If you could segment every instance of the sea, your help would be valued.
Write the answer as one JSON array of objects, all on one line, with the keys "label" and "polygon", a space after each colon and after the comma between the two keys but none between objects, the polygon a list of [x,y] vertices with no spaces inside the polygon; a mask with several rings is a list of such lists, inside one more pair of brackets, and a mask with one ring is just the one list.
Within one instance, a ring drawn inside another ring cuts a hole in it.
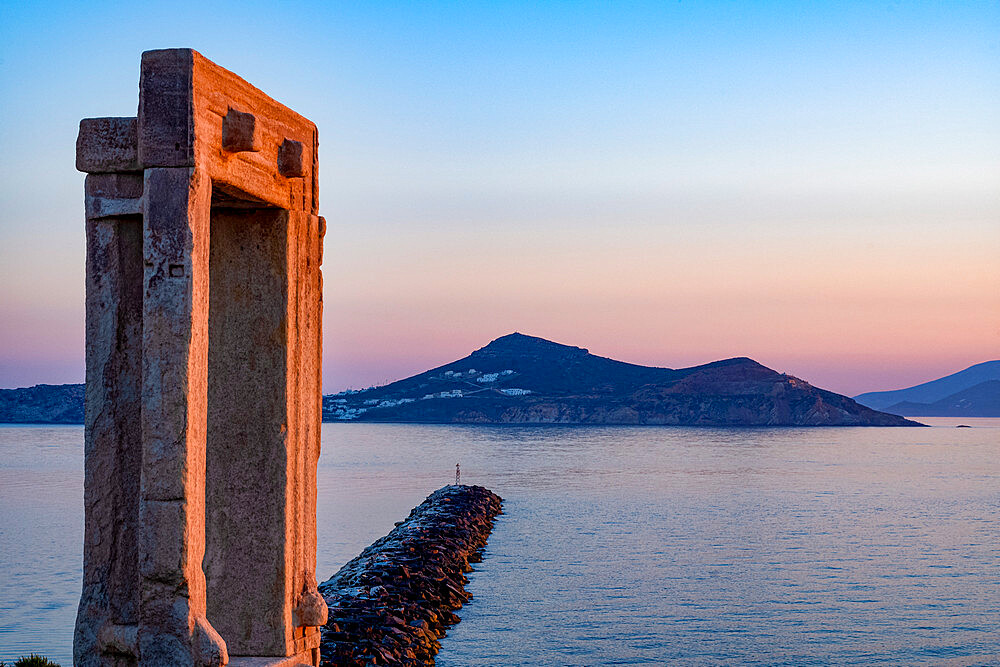
[{"label": "sea", "polygon": [[[482,560],[469,579],[473,600],[458,612],[463,621],[449,629],[436,663],[441,667],[498,665],[1000,665],[1000,419],[947,420],[924,419],[932,428],[733,428],[323,424],[318,483],[318,571],[321,581],[389,530],[430,492],[453,481],[456,462],[461,465],[461,482],[487,486],[506,499]],[[81,580],[83,447],[82,426],[0,426],[0,661],[38,652],[68,667]]]}]

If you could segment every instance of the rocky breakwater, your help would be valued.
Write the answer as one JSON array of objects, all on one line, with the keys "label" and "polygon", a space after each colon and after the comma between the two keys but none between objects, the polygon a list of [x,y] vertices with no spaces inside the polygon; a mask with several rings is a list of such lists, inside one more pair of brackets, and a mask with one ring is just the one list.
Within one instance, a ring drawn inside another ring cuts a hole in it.
[{"label": "rocky breakwater", "polygon": [[372,544],[319,587],[329,606],[328,621],[322,632],[321,665],[432,665],[447,627],[461,620],[454,612],[472,598],[464,589],[472,563],[479,562],[496,516],[501,513],[502,498],[480,486],[449,485],[432,493],[387,535]]}]

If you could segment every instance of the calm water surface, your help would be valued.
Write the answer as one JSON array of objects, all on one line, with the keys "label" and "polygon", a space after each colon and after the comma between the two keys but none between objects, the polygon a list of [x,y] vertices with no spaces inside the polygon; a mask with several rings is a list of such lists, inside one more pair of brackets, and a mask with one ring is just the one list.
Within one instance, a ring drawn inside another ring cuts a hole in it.
[{"label": "calm water surface", "polygon": [[[924,420],[938,425],[929,429],[828,428],[755,430],[609,427],[489,427],[325,424],[319,475],[319,574],[324,578],[388,530],[432,490],[452,481],[455,462],[462,462],[463,482],[487,485],[507,500],[469,589],[476,595],[444,642],[438,665],[755,664],[855,664],[1000,665],[1000,420],[964,420],[975,428],[955,430],[953,420]],[[82,427],[0,426],[0,660],[41,651],[68,667],[80,579],[82,532]]]}]

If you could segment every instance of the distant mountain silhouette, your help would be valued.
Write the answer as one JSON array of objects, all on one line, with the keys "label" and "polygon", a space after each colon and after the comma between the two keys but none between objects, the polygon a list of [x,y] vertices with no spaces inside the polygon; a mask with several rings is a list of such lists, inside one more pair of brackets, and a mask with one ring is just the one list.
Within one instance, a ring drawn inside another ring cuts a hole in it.
[{"label": "distant mountain silhouette", "polygon": [[[886,410],[890,407],[903,402],[927,404],[934,403],[989,380],[1000,380],[1000,359],[977,364],[956,373],[931,381],[898,390],[863,393],[853,398],[858,402],[875,410]],[[922,416],[933,416],[928,413]]]},{"label": "distant mountain silhouette", "polygon": [[1000,417],[1000,380],[988,380],[931,403],[921,403],[906,401],[895,404],[886,409],[890,413],[906,416],[931,417]]},{"label": "distant mountain silhouette", "polygon": [[29,388],[11,389],[0,389],[0,423],[60,423],[64,424],[83,423],[84,415],[84,384],[51,385],[41,384]]},{"label": "distant mountain silhouette", "polygon": [[872,410],[844,396],[814,387],[802,380],[773,371],[746,357],[735,358],[684,369],[672,369],[640,366],[589,354],[588,350],[514,332],[497,339],[463,359],[384,386],[325,396],[322,404],[325,421],[540,424],[549,423],[747,426],[861,425],[897,426],[917,424],[897,416]]}]

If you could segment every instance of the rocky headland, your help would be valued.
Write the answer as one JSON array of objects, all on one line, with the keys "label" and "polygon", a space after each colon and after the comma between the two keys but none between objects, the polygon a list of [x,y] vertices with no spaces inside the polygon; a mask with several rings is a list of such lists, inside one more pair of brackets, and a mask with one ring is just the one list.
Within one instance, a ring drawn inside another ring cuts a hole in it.
[{"label": "rocky headland", "polygon": [[432,665],[447,627],[461,620],[454,612],[472,598],[464,589],[472,563],[479,562],[496,516],[502,512],[502,498],[480,486],[449,485],[432,493],[387,535],[372,544],[319,587],[329,607],[328,621],[322,632],[321,665]]},{"label": "rocky headland", "polygon": [[517,333],[497,339],[463,359],[384,386],[323,396],[323,412],[325,421],[358,421],[434,423],[683,425],[700,426],[919,426],[916,422],[861,405],[850,398],[812,386],[804,380],[774,371],[744,356],[683,369],[658,368],[631,364],[590,354],[588,350]]}]

